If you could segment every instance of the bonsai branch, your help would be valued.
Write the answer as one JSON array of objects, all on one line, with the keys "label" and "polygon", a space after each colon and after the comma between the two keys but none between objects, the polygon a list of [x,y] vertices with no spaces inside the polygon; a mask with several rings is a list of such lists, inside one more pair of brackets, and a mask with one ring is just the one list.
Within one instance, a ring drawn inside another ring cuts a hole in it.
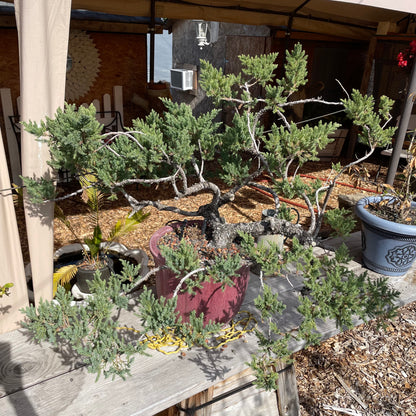
[{"label": "bonsai branch", "polygon": [[206,267],[202,267],[194,270],[188,273],[181,279],[174,292],[172,297],[175,298],[178,294],[179,291],[186,280],[194,275],[205,271],[206,269]]},{"label": "bonsai branch", "polygon": [[148,200],[138,201],[124,190],[120,190],[125,198],[134,211],[138,211],[146,207],[151,206],[159,210],[164,211],[169,211],[177,213],[184,216],[199,216],[198,212],[194,211],[189,211],[183,210],[177,207],[165,205],[158,201]]},{"label": "bonsai branch", "polygon": [[134,291],[151,277],[151,276],[156,275],[156,273],[162,269],[162,267],[155,267],[147,272],[146,275],[139,279],[129,290],[126,294],[132,293]]},{"label": "bonsai branch", "polygon": [[121,188],[127,185],[132,184],[146,184],[150,185],[173,181],[180,173],[180,169],[178,169],[174,174],[166,177],[161,178],[149,179],[135,178],[127,179],[123,181],[112,184],[112,188]]}]

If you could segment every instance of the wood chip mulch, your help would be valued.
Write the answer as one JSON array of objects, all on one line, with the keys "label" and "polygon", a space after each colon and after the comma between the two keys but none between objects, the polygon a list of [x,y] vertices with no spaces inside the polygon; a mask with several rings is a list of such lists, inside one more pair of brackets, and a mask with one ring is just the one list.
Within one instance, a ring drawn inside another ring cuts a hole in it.
[{"label": "wood chip mulch", "polygon": [[385,328],[379,328],[375,322],[367,323],[333,337],[316,347],[312,347],[295,354],[295,364],[301,410],[301,416],[341,415],[370,416],[416,416],[416,301],[401,308],[396,318],[388,321]]},{"label": "wood chip mulch", "polygon": [[[315,347],[294,354],[302,416],[335,415],[376,416],[374,415],[405,416],[416,415],[416,302],[399,309],[398,317],[387,322],[386,328],[378,328],[374,322],[364,324],[330,339]],[[238,194],[234,202],[221,210],[221,214],[230,222],[246,222],[260,220],[262,209],[273,208],[272,200],[267,196],[253,189],[248,189]],[[137,230],[120,241],[128,247],[144,249],[150,255],[147,246],[151,234],[167,222],[180,217],[176,214],[148,209],[151,215]],[[86,213],[78,200],[67,200],[62,207],[81,236],[90,235]],[[127,215],[129,208],[120,201],[111,205],[103,211],[102,220],[104,235],[120,216]],[[74,241],[72,235],[55,219],[55,249]],[[29,260],[24,228],[24,215],[18,207],[17,214],[25,263]],[[304,173],[322,177],[329,172],[329,165],[316,163],[307,166]],[[200,195],[180,202],[180,206],[186,209],[191,209],[199,206],[202,200],[209,201],[209,195]],[[340,186],[334,193],[330,203],[331,208],[338,206],[337,195],[364,192],[347,186]],[[179,204],[166,188],[158,189],[137,189],[132,192],[161,192],[168,203]],[[366,167],[372,176],[376,175],[379,165],[368,163]],[[351,176],[346,174],[339,181],[352,185],[355,181]],[[384,176],[387,168],[381,167],[380,177]],[[305,211],[297,206],[302,216]]]}]

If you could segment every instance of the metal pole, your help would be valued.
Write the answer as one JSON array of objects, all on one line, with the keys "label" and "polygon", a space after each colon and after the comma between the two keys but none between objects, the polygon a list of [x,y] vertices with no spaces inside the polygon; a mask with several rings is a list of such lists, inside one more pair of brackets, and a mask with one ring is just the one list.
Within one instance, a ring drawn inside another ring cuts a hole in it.
[{"label": "metal pole", "polygon": [[410,80],[403,112],[401,116],[398,129],[397,138],[394,146],[392,155],[387,175],[386,183],[392,185],[396,174],[400,158],[400,155],[407,130],[413,106],[415,100],[416,86],[416,63],[414,61],[410,77]]},{"label": "metal pole", "polygon": [[149,83],[152,84],[154,83],[154,74],[155,46],[155,0],[151,0],[151,13],[150,34],[150,66]]}]

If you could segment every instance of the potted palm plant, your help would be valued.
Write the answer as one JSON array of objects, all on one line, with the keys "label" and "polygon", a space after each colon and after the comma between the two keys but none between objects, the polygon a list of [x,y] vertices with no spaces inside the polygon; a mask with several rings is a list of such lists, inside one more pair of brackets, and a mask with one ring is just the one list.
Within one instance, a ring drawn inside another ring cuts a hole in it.
[{"label": "potted palm plant", "polygon": [[[317,258],[313,253],[313,246],[319,243],[319,234],[329,199],[340,175],[351,166],[365,159],[380,145],[387,145],[394,131],[386,127],[392,102],[385,97],[381,97],[379,108],[375,108],[374,100],[355,91],[340,102],[326,102],[318,98],[309,98],[308,102],[342,106],[347,114],[363,131],[362,138],[370,148],[364,157],[345,166],[334,164],[330,177],[324,182],[304,183],[298,171],[308,161],[318,161],[318,152],[331,141],[330,136],[339,125],[332,122],[300,127],[286,119],[284,110],[300,103],[289,98],[307,82],[307,57],[299,44],[286,55],[285,77],[275,80],[276,54],[253,57],[241,55],[242,73],[226,75],[208,62],[201,61],[201,85],[213,102],[216,109],[196,117],[189,106],[163,99],[166,110],[162,115],[152,111],[145,119],[136,119],[126,131],[102,135],[95,119],[95,107],[77,109],[70,105],[58,110],[55,117],[41,124],[27,123],[25,128],[49,143],[52,168],[69,170],[73,175],[84,169],[95,177],[94,187],[115,197],[123,197],[135,212],[151,207],[180,215],[189,222],[199,220],[198,227],[189,227],[184,223],[159,232],[151,241],[157,267],[150,273],[158,273],[158,300],[146,289],[140,298],[144,327],[154,331],[177,325],[187,325],[182,332],[200,340],[199,335],[205,326],[204,315],[208,311],[183,310],[178,297],[188,291],[191,298],[199,291],[211,291],[203,299],[231,287],[236,297],[225,295],[226,303],[237,305],[218,317],[210,316],[209,321],[226,322],[238,309],[246,284],[246,277],[239,275],[240,270],[253,263],[259,265],[260,293],[255,302],[262,320],[270,323],[268,335],[258,333],[260,351],[250,364],[257,372],[259,386],[276,389],[275,359],[283,356],[291,336],[313,342],[317,319],[334,318],[340,327],[352,326],[352,315],[363,317],[390,314],[394,309],[393,303],[398,294],[388,288],[385,278],[373,282],[364,274],[358,276],[346,267],[349,257],[344,246],[332,257]],[[304,318],[297,330],[285,335],[280,331],[273,320],[285,308],[263,279],[263,274],[282,273],[292,269],[295,264],[304,279],[305,291],[299,292],[299,311]],[[256,221],[235,223],[226,223],[221,214],[222,207],[235,201],[238,193],[252,185],[267,190],[274,198],[274,213]],[[280,209],[279,194],[289,198],[302,197],[309,209],[309,220],[304,228],[290,222]],[[158,197],[142,197],[140,191],[131,193],[131,184],[141,187],[168,185],[176,197],[175,203],[167,203]],[[55,190],[46,179],[26,179],[25,183],[33,194],[49,199],[56,199]],[[28,326],[45,337],[43,317],[53,305],[30,310]],[[289,250],[272,243],[267,246],[255,243],[258,236],[280,234],[288,238]],[[232,110],[234,116],[231,125],[224,125],[217,120],[222,105]],[[192,209],[181,206],[181,201],[202,194],[206,196]],[[266,112],[272,112],[277,120],[267,131],[263,123]],[[344,212],[331,216],[332,221],[345,221]],[[260,98],[254,94],[260,85],[266,94]],[[269,183],[264,184],[257,181],[266,175]],[[55,334],[57,322],[53,321],[51,333]],[[107,331],[106,337],[116,336],[115,332]],[[95,279],[97,289],[102,289],[101,283]],[[170,270],[170,276],[164,277],[166,268]],[[368,303],[368,298],[381,300]],[[101,303],[95,303],[94,307],[103,307]]]},{"label": "potted palm plant", "polygon": [[[77,289],[84,293],[90,293],[89,285],[98,269],[103,279],[107,281],[113,269],[114,263],[109,254],[113,243],[117,241],[122,237],[136,229],[140,223],[148,217],[148,214],[138,211],[119,220],[115,223],[107,238],[103,237],[100,222],[100,211],[102,210],[104,202],[104,195],[94,185],[97,179],[89,173],[79,177],[82,191],[81,198],[88,208],[88,221],[93,230],[91,237],[86,237],[81,241],[70,221],[59,206],[55,203],[55,217],[61,221],[69,230],[75,238],[78,243],[78,249],[71,248],[73,258],[77,253],[81,253],[81,259],[58,268],[54,273],[53,278],[53,295],[55,295],[59,284],[64,285],[69,284],[72,279],[76,279]],[[56,262],[63,263],[62,250],[66,255],[68,260],[68,251],[62,249],[60,254],[56,256]]]}]

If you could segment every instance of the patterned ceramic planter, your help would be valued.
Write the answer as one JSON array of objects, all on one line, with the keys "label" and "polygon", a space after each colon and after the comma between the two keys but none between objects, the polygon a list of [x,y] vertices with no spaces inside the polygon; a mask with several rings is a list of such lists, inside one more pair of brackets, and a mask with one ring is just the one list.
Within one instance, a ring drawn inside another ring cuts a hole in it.
[{"label": "patterned ceramic planter", "polygon": [[[204,323],[207,324],[210,320],[219,323],[228,323],[239,311],[245,295],[249,278],[249,266],[243,266],[239,271],[237,276],[233,277],[234,286],[227,286],[222,291],[221,284],[208,281],[203,283],[201,289],[195,289],[195,294],[193,295],[186,292],[180,292],[177,296],[177,309],[184,322],[189,322],[189,314],[195,309],[197,316],[204,312]],[[179,280],[170,269],[161,269],[156,276],[156,291],[158,297],[171,298],[179,282]],[[150,251],[155,261],[156,266],[161,266],[165,265],[165,260],[162,256],[158,247],[159,239],[174,229],[171,227],[180,224],[172,224],[172,226],[167,226],[163,227],[153,234],[150,240]],[[200,224],[202,221],[189,221],[188,224]]]},{"label": "patterned ceramic planter", "polygon": [[378,217],[369,212],[365,207],[368,203],[380,201],[381,197],[367,197],[358,201],[356,205],[356,214],[361,221],[362,237],[363,261],[366,267],[378,273],[390,276],[402,276],[410,269],[416,257],[416,226],[392,222]]}]

